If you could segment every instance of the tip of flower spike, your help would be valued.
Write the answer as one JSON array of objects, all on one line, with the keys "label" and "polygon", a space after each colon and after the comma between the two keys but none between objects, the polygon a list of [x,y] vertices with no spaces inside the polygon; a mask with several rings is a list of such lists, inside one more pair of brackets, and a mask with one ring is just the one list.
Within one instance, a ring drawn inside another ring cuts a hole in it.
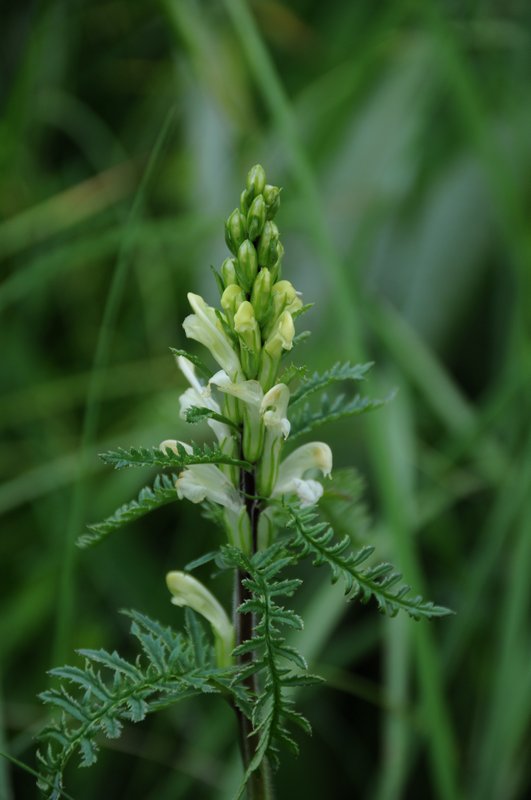
[{"label": "tip of flower spike", "polygon": [[247,176],[246,187],[249,194],[253,197],[255,197],[264,191],[266,184],[266,176],[264,168],[259,164],[255,164],[249,171]]}]

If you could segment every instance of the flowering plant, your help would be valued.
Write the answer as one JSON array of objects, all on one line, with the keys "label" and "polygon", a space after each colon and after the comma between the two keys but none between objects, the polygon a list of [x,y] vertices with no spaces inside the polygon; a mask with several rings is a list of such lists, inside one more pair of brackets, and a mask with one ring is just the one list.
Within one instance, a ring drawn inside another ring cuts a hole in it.
[{"label": "flowering plant", "polygon": [[[324,441],[311,441],[292,448],[290,443],[326,422],[378,408],[382,401],[341,395],[331,403],[325,395],[316,407],[308,399],[333,383],[363,380],[371,365],[337,364],[323,373],[310,374],[303,368],[285,365],[284,358],[306,334],[295,335],[295,322],[307,309],[293,285],[282,277],[283,246],[274,220],[280,205],[280,188],[267,184],[262,166],[251,168],[238,206],[226,220],[225,237],[230,253],[217,274],[221,308],[210,307],[200,295],[188,294],[192,312],[182,323],[187,337],[203,344],[217,366],[213,371],[200,358],[181,350],[174,351],[177,363],[189,385],[180,398],[180,415],[189,423],[208,422],[216,444],[199,446],[168,438],[156,448],[117,449],[101,456],[114,467],[153,466],[177,471],[162,474],[133,501],[125,505],[79,540],[82,547],[94,544],[128,522],[174,500],[183,499],[202,505],[224,534],[217,550],[199,558],[185,571],[169,571],[166,580],[173,604],[186,607],[186,631],[178,634],[140,613],[131,611],[133,635],[139,640],[143,656],[131,663],[114,652],[83,650],[84,667],[61,667],[52,671],[64,684],[41,695],[62,714],[42,732],[40,788],[52,799],[62,794],[62,774],[68,758],[77,751],[85,767],[97,760],[97,736],[118,737],[125,721],[140,721],[149,713],[189,695],[218,692],[236,709],[244,771],[238,797],[246,791],[251,799],[271,797],[272,775],[282,744],[296,752],[293,727],[309,730],[309,723],[294,707],[290,689],[320,680],[309,673],[303,656],[286,640],[286,630],[302,628],[302,619],[278,600],[292,596],[302,581],[285,573],[305,557],[330,568],[332,580],[343,579],[347,596],[376,601],[380,611],[393,615],[402,609],[415,619],[444,615],[448,610],[412,596],[391,564],[374,562],[372,545],[356,550],[350,536],[336,537],[332,528],[318,517],[324,482],[332,474],[332,451]],[[231,620],[219,600],[189,572],[210,560],[235,574],[234,612]],[[203,616],[212,630],[212,642],[204,633],[196,615]],[[69,683],[77,690],[74,695],[64,687]]]}]

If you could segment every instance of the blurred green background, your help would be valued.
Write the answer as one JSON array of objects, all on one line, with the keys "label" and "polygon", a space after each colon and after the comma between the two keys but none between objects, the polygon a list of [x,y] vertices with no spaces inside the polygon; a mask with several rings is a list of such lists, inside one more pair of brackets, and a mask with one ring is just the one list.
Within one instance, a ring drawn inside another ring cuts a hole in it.
[{"label": "blurred green background", "polygon": [[[141,471],[111,472],[96,456],[113,445],[157,444],[162,438],[190,436],[177,416],[182,381],[167,347],[183,345],[187,290],[217,299],[209,267],[224,259],[223,221],[236,204],[248,167],[259,160],[271,181],[284,187],[278,220],[286,250],[285,273],[316,307],[303,320],[313,333],[296,355],[314,370],[348,358],[377,362],[366,390],[374,396],[399,388],[395,400],[380,412],[332,426],[321,435],[333,446],[336,468],[354,465],[364,477],[369,526],[363,535],[400,568],[414,588],[457,614],[430,624],[380,618],[373,607],[344,606],[340,588],[328,586],[326,572],[308,570],[296,603],[307,624],[298,644],[329,686],[302,692],[298,701],[315,728],[297,760],[285,755],[276,796],[496,800],[530,796],[531,625],[530,620],[531,523],[530,346],[531,7],[519,0],[350,0],[258,0],[64,1],[11,3],[2,10],[0,161],[1,513],[0,748],[34,767],[34,736],[46,719],[36,694],[47,686],[46,669],[73,659],[75,646],[116,648],[133,653],[120,607],[135,607],[165,622],[181,625],[182,615],[170,605],[162,576],[215,545],[217,534],[190,504],[174,504],[122,531],[92,551],[77,551],[73,543],[85,524],[108,515],[151,477]],[[91,770],[70,770],[66,788],[76,798],[229,798],[239,774],[232,713],[218,700],[191,701],[126,732]],[[37,797],[32,777],[0,758],[0,799]],[[229,602],[229,587],[219,583],[216,590]],[[350,530],[347,507],[339,525]]]}]

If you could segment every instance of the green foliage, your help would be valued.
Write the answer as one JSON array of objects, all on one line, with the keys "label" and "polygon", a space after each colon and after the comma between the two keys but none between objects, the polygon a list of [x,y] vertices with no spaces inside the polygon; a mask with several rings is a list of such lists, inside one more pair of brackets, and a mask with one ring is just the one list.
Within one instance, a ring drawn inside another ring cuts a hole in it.
[{"label": "green foliage", "polygon": [[39,696],[58,713],[58,718],[39,734],[41,745],[38,755],[42,776],[39,786],[50,800],[56,800],[60,797],[64,770],[70,758],[77,753],[81,766],[90,766],[98,759],[98,737],[113,739],[120,737],[124,723],[143,721],[146,715],[194,695],[218,692],[230,693],[238,703],[245,707],[245,694],[241,688],[231,689],[231,672],[218,669],[215,665],[213,651],[192,611],[187,610],[187,634],[177,633],[136,611],[125,612],[132,618],[131,633],[140,643],[141,653],[132,663],[115,652],[110,653],[104,650],[78,650],[85,660],[84,667],[68,666],[52,669],[50,675],[63,681],[58,688],[49,689]]},{"label": "green foliage", "polygon": [[182,443],[176,443],[177,453],[170,450],[164,451],[158,448],[150,448],[142,447],[126,449],[120,448],[99,455],[103,461],[112,465],[117,469],[128,467],[139,467],[152,466],[182,469],[187,466],[198,464],[224,464],[236,466],[246,469],[250,468],[249,463],[225,454],[218,447],[192,445],[192,452],[188,453]]},{"label": "green foliage", "polygon": [[207,407],[201,407],[191,406],[186,411],[185,417],[187,422],[194,424],[210,419],[218,421],[238,431],[238,426],[231,420],[227,417]]},{"label": "green foliage", "polygon": [[309,304],[305,304],[300,308],[293,312],[292,313],[292,317],[294,320],[301,316],[310,310],[314,307],[315,303],[307,303]]},{"label": "green foliage", "polygon": [[101,522],[89,525],[88,527],[91,533],[80,536],[77,541],[78,546],[84,548],[97,544],[109,534],[131,522],[142,517],[152,511],[177,500],[177,495],[175,485],[177,478],[175,474],[170,475],[157,475],[152,488],[148,486],[141,489],[137,499],[123,505],[110,516]]},{"label": "green foliage", "polygon": [[298,334],[293,338],[292,347],[292,351],[285,351],[284,356],[288,352],[292,352],[296,347],[305,342],[309,339],[311,335],[311,331],[303,331]]},{"label": "green foliage", "polygon": [[303,509],[293,506],[288,506],[290,517],[288,524],[293,533],[288,545],[300,558],[310,557],[315,566],[328,565],[332,573],[332,581],[336,582],[340,577],[344,580],[346,594],[350,598],[359,597],[364,604],[371,599],[375,600],[381,612],[394,617],[401,609],[414,619],[445,616],[451,613],[448,609],[423,600],[420,596],[409,597],[411,588],[406,584],[401,583],[402,576],[390,563],[382,562],[372,566],[364,566],[375,550],[373,546],[365,546],[357,552],[352,552],[350,536],[346,535],[341,538],[336,537],[332,528],[325,522],[320,522],[314,508]]},{"label": "green foliage", "polygon": [[297,365],[292,363],[283,370],[279,377],[279,380],[287,385],[297,380],[304,380],[308,373],[308,367],[304,365]]},{"label": "green foliage", "polygon": [[245,574],[242,583],[249,595],[238,609],[238,613],[254,615],[253,637],[241,643],[235,650],[235,655],[244,656],[252,652],[254,659],[238,671],[235,680],[242,685],[251,676],[260,676],[260,686],[252,711],[253,734],[258,740],[252,761],[249,765],[245,778],[258,768],[266,756],[277,764],[279,745],[284,744],[294,753],[298,753],[298,746],[287,726],[296,725],[309,734],[312,730],[307,720],[294,709],[292,700],[286,696],[286,691],[292,687],[312,684],[321,679],[308,674],[305,660],[297,650],[286,643],[284,629],[301,630],[304,622],[294,611],[279,605],[276,598],[292,596],[303,581],[296,578],[280,578],[280,573],[295,562],[292,555],[286,552],[282,543],[277,543],[264,551],[260,551],[249,557],[236,548],[227,546],[222,549],[221,564],[235,568]]},{"label": "green foliage", "polygon": [[190,353],[183,349],[170,347],[171,353],[176,357],[180,356],[185,358],[193,364],[200,373],[208,379],[211,375],[211,371],[201,358],[194,354],[190,354]]},{"label": "green foliage", "polygon": [[334,382],[341,382],[349,380],[359,381],[362,380],[373,365],[372,362],[365,364],[358,364],[352,365],[348,362],[343,363],[337,362],[334,366],[322,373],[314,372],[313,375],[306,377],[299,387],[292,395],[290,401],[290,408],[292,408],[310,395],[316,392],[324,389]]},{"label": "green foliage", "polygon": [[386,400],[368,398],[357,395],[352,399],[348,400],[344,395],[340,395],[331,401],[325,393],[321,399],[320,406],[315,410],[307,403],[290,418],[291,425],[290,440],[310,432],[323,425],[346,417],[359,415],[379,408],[385,404]]}]

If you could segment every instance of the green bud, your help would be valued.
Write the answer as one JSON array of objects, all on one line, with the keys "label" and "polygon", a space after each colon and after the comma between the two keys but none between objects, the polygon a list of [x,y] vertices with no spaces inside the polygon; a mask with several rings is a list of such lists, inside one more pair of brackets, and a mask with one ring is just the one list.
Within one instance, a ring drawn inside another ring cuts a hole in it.
[{"label": "green bud", "polygon": [[291,349],[295,331],[293,320],[289,311],[284,311],[275,323],[274,327],[267,339],[262,349],[258,379],[264,391],[268,391],[274,384],[280,363],[282,351]]},{"label": "green bud", "polygon": [[264,199],[267,211],[267,219],[271,220],[276,214],[280,205],[280,188],[272,185],[266,185],[263,192]]},{"label": "green bud", "polygon": [[228,394],[224,395],[222,410],[223,415],[234,422],[238,424],[240,423],[241,419],[240,403],[237,398]]},{"label": "green bud", "polygon": [[235,209],[228,218],[225,224],[225,240],[227,245],[233,254],[236,255],[240,244],[245,240],[247,233],[246,221],[239,209]]},{"label": "green bud", "polygon": [[271,268],[271,272],[272,282],[274,283],[279,281],[281,277],[281,264],[284,253],[284,248],[281,242],[278,240],[277,247],[277,259],[275,263]]},{"label": "green bud", "polygon": [[260,324],[264,321],[270,309],[271,290],[271,276],[270,272],[267,268],[263,268],[258,274],[253,286],[251,298],[251,302],[255,313],[256,318]]},{"label": "green bud", "polygon": [[220,269],[221,274],[225,288],[232,284],[237,283],[236,271],[235,267],[236,259],[232,258],[226,258],[223,262]]},{"label": "green bud", "polygon": [[[238,458],[239,446],[239,442],[235,436],[230,436],[220,441],[220,448],[222,453],[233,458]],[[239,469],[235,465],[221,464],[217,466],[229,479],[235,487],[239,487]]]},{"label": "green bud", "polygon": [[251,463],[255,463],[261,458],[264,441],[265,429],[257,409],[246,403],[242,403],[243,436],[242,437],[242,449],[244,458]]},{"label": "green bud", "polygon": [[266,206],[263,195],[258,195],[252,202],[247,215],[248,233],[249,240],[255,241],[262,233],[266,219]]},{"label": "green bud", "polygon": [[278,471],[283,444],[282,439],[277,437],[270,441],[266,433],[264,441],[262,458],[258,467],[257,474],[257,487],[259,494],[266,496],[270,496],[274,488],[278,475]]},{"label": "green bud", "polygon": [[262,234],[259,241],[257,252],[259,266],[271,268],[276,262],[278,258],[279,230],[273,221],[266,221]]},{"label": "green bud", "polygon": [[251,198],[253,198],[262,193],[266,184],[266,177],[264,169],[261,165],[257,164],[250,169],[248,173],[246,182],[247,190]]},{"label": "green bud", "polygon": [[264,328],[264,335],[267,339],[271,333],[277,320],[284,311],[288,311],[292,314],[299,310],[303,304],[291,282],[283,280],[275,283],[271,290],[271,302],[269,315],[267,323]]},{"label": "green bud", "polygon": [[245,188],[240,195],[240,210],[243,215],[246,216],[248,212],[253,198]]},{"label": "green bud", "polygon": [[271,507],[267,507],[260,515],[258,523],[257,542],[258,550],[264,550],[272,544],[274,540],[276,532],[276,527],[273,516],[275,510]]},{"label": "green bud", "polygon": [[235,284],[230,284],[222,294],[220,303],[232,328],[234,325],[234,317],[240,306],[245,300],[245,294],[239,285]]},{"label": "green bud", "polygon": [[238,251],[236,267],[237,278],[239,283],[246,293],[249,294],[258,271],[258,262],[256,249],[249,239],[245,239],[240,245]]},{"label": "green bud", "polygon": [[256,320],[253,307],[249,301],[244,301],[239,307],[234,318],[234,328],[240,339],[241,351],[241,364],[245,374],[248,379],[252,379],[256,377],[260,360],[261,338],[260,329]]},{"label": "green bud", "polygon": [[232,514],[226,512],[225,517],[231,516],[231,519],[226,519],[226,525],[229,541],[229,543],[237,547],[245,553],[250,555],[252,551],[252,535],[249,516],[244,508],[242,508],[235,520]]}]

